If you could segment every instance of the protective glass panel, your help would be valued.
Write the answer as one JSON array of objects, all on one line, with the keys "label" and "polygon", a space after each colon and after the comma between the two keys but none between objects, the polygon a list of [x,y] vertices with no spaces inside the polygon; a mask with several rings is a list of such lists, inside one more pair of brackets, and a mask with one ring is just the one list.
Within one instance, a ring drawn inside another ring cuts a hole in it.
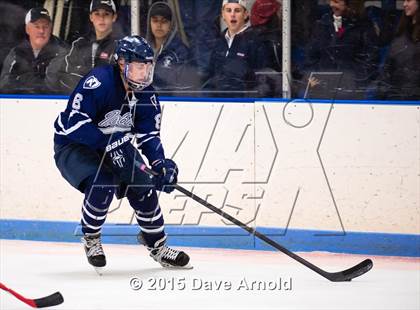
[{"label": "protective glass panel", "polygon": [[[223,6],[223,0],[169,0],[165,1],[139,0],[138,5],[139,29],[131,29],[131,0],[115,0],[115,14],[110,0],[91,13],[90,2],[85,0],[20,1],[2,0],[0,4],[1,33],[0,31],[0,93],[70,94],[82,76],[95,67],[112,63],[115,40],[134,32],[146,38],[155,52],[154,86],[161,96],[214,97],[281,98],[286,85],[294,98],[418,100],[420,96],[420,24],[411,22],[419,16],[418,1],[385,0],[379,1],[337,0],[311,0],[291,1],[291,24],[286,26],[291,29],[291,60],[287,68],[283,67],[283,41],[282,0],[249,0]],[[49,11],[49,18],[42,18],[49,26],[39,26],[39,11],[27,16],[28,9],[42,6]],[[329,82],[331,74],[340,74],[339,85]],[[333,89],[319,86],[334,85]]]}]

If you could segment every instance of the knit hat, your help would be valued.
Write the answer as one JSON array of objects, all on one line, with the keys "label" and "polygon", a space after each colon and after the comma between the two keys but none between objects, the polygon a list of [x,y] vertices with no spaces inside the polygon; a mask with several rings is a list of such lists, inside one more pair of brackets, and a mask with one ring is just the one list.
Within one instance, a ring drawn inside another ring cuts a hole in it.
[{"label": "knit hat", "polygon": [[254,26],[262,25],[266,23],[270,20],[273,15],[275,15],[278,10],[280,6],[280,4],[275,0],[256,0],[251,10],[251,25]]}]

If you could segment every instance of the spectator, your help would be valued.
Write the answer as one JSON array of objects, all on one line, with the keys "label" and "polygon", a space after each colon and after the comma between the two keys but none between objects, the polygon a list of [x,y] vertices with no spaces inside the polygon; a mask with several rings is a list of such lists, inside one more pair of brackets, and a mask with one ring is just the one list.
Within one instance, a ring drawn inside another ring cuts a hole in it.
[{"label": "spectator", "polygon": [[146,36],[146,40],[150,43],[154,51],[156,65],[155,66],[155,73],[154,84],[157,91],[164,94],[168,95],[175,91],[179,91],[189,86],[188,78],[185,73],[189,55],[189,51],[187,47],[182,41],[179,36],[176,21],[172,9],[167,3],[159,1],[152,4],[149,10],[148,17],[148,27]]},{"label": "spectator", "polygon": [[52,30],[52,22],[48,11],[43,8],[33,8],[26,13],[25,22],[25,29],[27,38],[11,50],[4,61],[0,79],[0,87],[3,92],[34,93],[46,93],[50,92],[45,81],[46,69],[50,62],[56,57],[65,54],[67,50],[65,44],[56,37],[51,34]]},{"label": "spectator", "polygon": [[[3,63],[11,49],[16,46],[17,42],[19,42],[25,39],[25,24],[21,22],[25,17],[27,10],[18,5],[12,3],[4,2],[0,2],[0,29],[3,29],[0,33],[0,74],[2,67]],[[15,18],[8,18],[12,16]]]},{"label": "spectator", "polygon": [[[333,72],[342,72],[341,84],[338,86],[339,92],[328,87],[319,91],[315,97],[328,99],[332,98],[337,99],[362,99],[366,96],[365,92],[367,87],[372,80],[377,77],[379,57],[379,39],[370,21],[363,17],[359,10],[353,7],[350,0],[330,0],[330,6],[331,12],[324,14],[317,23],[312,34],[312,38],[306,50],[306,56],[304,69],[308,75],[312,71]],[[317,81],[311,84],[317,87],[325,83]]]},{"label": "spectator", "polygon": [[420,100],[420,19],[419,0],[405,0],[403,4],[404,11],[401,17],[396,37],[392,41],[381,78],[379,80],[379,99],[416,100]]},{"label": "spectator", "polygon": [[265,97],[276,97],[281,96],[282,92],[282,36],[281,13],[281,2],[274,0],[256,0],[253,5],[251,11],[251,25],[257,36],[265,45],[268,57],[268,67],[256,72],[257,78],[257,84],[259,95]]},{"label": "spectator", "polygon": [[281,4],[276,0],[256,0],[251,10],[251,24],[254,30],[258,35],[258,36],[267,46],[267,50],[269,54],[270,67],[280,72],[282,69],[282,63],[281,59],[282,53],[282,36],[281,13],[280,14]]},{"label": "spectator", "polygon": [[[293,34],[292,43],[295,49],[298,48],[299,52],[303,54],[301,51],[310,39],[313,29],[314,23],[323,15],[322,10],[325,5],[318,5],[318,1],[310,0],[301,0],[299,1],[292,1],[291,6],[292,21],[291,30]],[[327,5],[328,9],[330,7]]]},{"label": "spectator", "polygon": [[53,83],[57,80],[60,82],[58,86],[61,91],[67,93],[71,92],[77,84],[82,76],[86,75],[92,68],[110,63],[113,58],[113,54],[115,49],[115,42],[120,36],[113,31],[113,26],[117,19],[117,12],[115,4],[113,0],[92,0],[90,4],[90,13],[89,18],[94,28],[89,33],[73,41],[69,53],[60,59],[55,60],[48,69],[48,81]]},{"label": "spectator", "polygon": [[221,11],[222,0],[202,0],[198,1],[184,0],[178,0],[185,33],[187,35],[194,62],[196,64],[198,76],[203,76],[208,71],[211,53],[219,34],[219,30],[215,25],[218,20],[220,9]]},{"label": "spectator", "polygon": [[222,32],[211,55],[210,66],[207,80],[203,88],[211,91],[211,96],[224,96],[237,97],[254,96],[258,95],[256,89],[256,79],[255,72],[259,69],[267,67],[267,53],[264,46],[259,40],[256,33],[249,26],[249,15],[245,0],[223,0],[222,11],[222,17],[228,28]]}]

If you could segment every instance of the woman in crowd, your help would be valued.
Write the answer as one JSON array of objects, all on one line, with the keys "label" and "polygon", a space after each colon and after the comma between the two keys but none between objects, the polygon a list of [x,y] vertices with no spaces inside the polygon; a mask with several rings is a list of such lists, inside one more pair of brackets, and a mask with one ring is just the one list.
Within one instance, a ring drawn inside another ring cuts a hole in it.
[{"label": "woman in crowd", "polygon": [[309,97],[328,99],[365,99],[365,92],[368,86],[378,75],[379,51],[379,39],[371,22],[364,16],[362,2],[347,0],[330,0],[330,12],[326,13],[315,25],[311,40],[306,49],[306,57],[304,69],[308,77],[311,72],[329,72],[342,73],[340,85],[333,86],[327,81],[317,81]]},{"label": "woman in crowd", "polygon": [[384,68],[379,84],[378,95],[380,99],[396,100],[420,100],[420,21],[419,0],[405,0],[403,4],[403,13],[401,17],[396,37],[392,41]]},{"label": "woman in crowd", "polygon": [[175,16],[171,8],[166,2],[161,1],[153,3],[149,10],[148,17],[148,26],[146,38],[151,45],[154,51],[156,64],[155,71],[154,85],[158,92],[163,95],[174,95],[178,92],[184,90],[190,86],[188,77],[184,70],[189,57],[189,51],[187,47],[180,38],[178,32]]}]

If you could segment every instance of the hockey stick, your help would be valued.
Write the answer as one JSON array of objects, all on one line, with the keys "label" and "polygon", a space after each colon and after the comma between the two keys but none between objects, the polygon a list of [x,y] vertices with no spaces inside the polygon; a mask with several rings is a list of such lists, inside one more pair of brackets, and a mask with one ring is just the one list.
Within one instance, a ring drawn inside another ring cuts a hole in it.
[{"label": "hockey stick", "polygon": [[[366,259],[360,263],[346,270],[337,272],[327,272],[287,249],[268,237],[243,223],[225,212],[177,184],[173,187],[187,196],[233,223],[280,251],[299,262],[320,275],[329,280],[334,282],[351,281],[352,279],[362,275],[369,271],[373,267],[373,263],[371,259]],[[156,175],[156,173],[145,165],[143,163],[140,167],[141,170],[151,175]]]},{"label": "hockey stick", "polygon": [[7,287],[2,283],[0,281],[0,289],[4,290],[11,294],[21,301],[34,308],[40,308],[49,307],[61,304],[64,300],[63,297],[60,292],[57,292],[48,296],[36,299],[32,299],[26,298],[21,295],[13,290]]}]

